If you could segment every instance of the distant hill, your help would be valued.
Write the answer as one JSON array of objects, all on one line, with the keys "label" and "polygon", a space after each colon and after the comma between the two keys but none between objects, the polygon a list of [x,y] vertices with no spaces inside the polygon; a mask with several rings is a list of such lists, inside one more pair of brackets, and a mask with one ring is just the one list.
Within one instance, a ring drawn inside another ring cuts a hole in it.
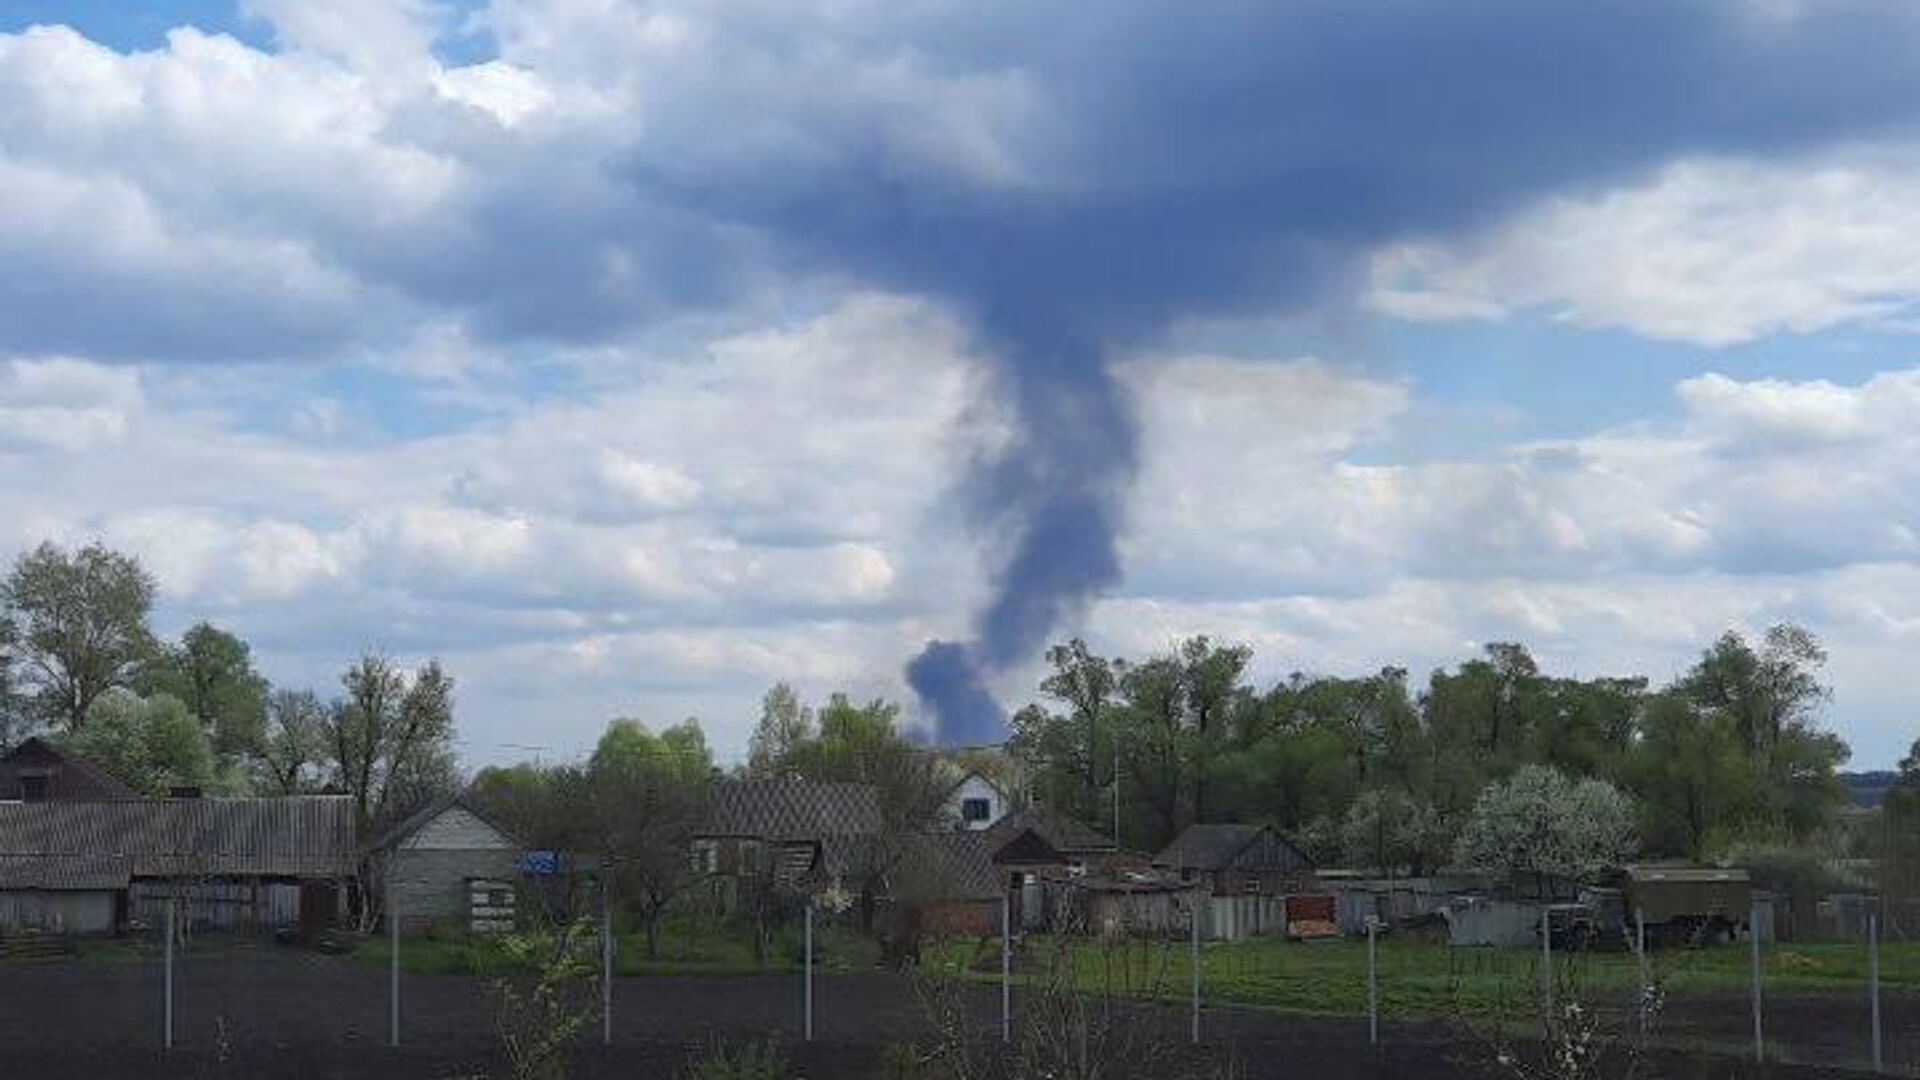
[{"label": "distant hill", "polygon": [[1887,792],[1897,780],[1898,772],[1884,771],[1840,772],[1839,777],[1847,789],[1850,801],[1856,806],[1873,807],[1881,804]]}]

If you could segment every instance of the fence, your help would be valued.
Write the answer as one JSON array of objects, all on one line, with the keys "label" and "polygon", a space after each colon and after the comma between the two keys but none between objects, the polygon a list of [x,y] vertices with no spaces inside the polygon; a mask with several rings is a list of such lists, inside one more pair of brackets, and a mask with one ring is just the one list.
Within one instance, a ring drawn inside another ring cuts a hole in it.
[{"label": "fence", "polygon": [[[686,911],[669,914],[650,958],[644,927],[616,911],[604,923],[596,906],[566,951],[579,970],[560,1001],[587,1052],[630,1063],[636,1055],[672,1053],[657,1071],[677,1074],[683,1057],[713,1043],[782,1042],[797,1061],[839,1053],[868,1061],[896,1044],[983,1056],[1061,1053],[1077,1031],[1124,1061],[1154,1062],[1170,1077],[1193,1055],[1240,1055],[1252,1077],[1269,1046],[1280,1064],[1320,1047],[1349,1054],[1368,1046],[1423,1062],[1429,1046],[1458,1057],[1586,1034],[1624,1052],[1702,1052],[1781,1063],[1843,1064],[1920,1076],[1920,943],[1881,941],[1876,918],[1857,942],[1737,942],[1708,947],[1571,953],[1530,947],[1455,947],[1394,930],[1310,945],[1267,934],[1233,942],[1204,939],[1218,908],[1186,906],[1185,915],[1098,934],[1064,906],[1036,930],[1014,925],[901,945],[884,912],[865,930],[858,906],[834,910],[797,905],[763,914]],[[220,928],[220,897],[190,896],[142,898],[162,911],[121,939],[77,939],[78,956],[0,962],[0,1066],[76,1055],[102,1065],[88,1075],[147,1075],[166,1053],[198,1062],[231,1061],[238,1076],[278,1073],[286,1055],[372,1071],[380,1061],[478,1063],[499,1059],[505,1025],[501,985],[530,989],[538,964],[516,966],[501,944],[454,933],[402,938],[342,936],[357,956],[275,944],[263,933]],[[1434,1075],[1446,1075],[1445,1056],[1434,1050]]]}]

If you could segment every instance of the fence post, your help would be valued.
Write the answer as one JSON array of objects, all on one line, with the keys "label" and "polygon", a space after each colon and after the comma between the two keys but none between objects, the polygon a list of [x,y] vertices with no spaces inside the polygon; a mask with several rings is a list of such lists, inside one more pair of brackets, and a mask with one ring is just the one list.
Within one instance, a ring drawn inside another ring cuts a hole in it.
[{"label": "fence post", "polygon": [[174,895],[170,892],[167,898],[166,915],[163,1005],[163,1047],[169,1051],[173,1046],[173,959],[176,911]]},{"label": "fence post", "polygon": [[1749,921],[1750,951],[1750,971],[1754,1049],[1756,1062],[1764,1061],[1760,948],[1760,939],[1758,915],[1759,908],[1757,902],[1751,906]]},{"label": "fence post", "polygon": [[1636,939],[1636,952],[1638,964],[1639,986],[1639,998],[1637,1010],[1638,1028],[1639,1036],[1643,1043],[1647,1039],[1650,1002],[1650,992],[1644,911],[1642,907],[1635,906]]},{"label": "fence post", "polygon": [[1540,928],[1541,932],[1541,986],[1543,1006],[1543,1038],[1551,1039],[1552,1031],[1553,1000],[1554,996],[1552,980],[1553,976],[1550,931],[1550,902],[1543,903]]},{"label": "fence post", "polygon": [[804,938],[805,967],[804,972],[804,1037],[809,1043],[813,1038],[813,904],[810,897],[805,909]]},{"label": "fence post", "polygon": [[613,963],[613,939],[611,931],[610,904],[609,890],[606,871],[603,866],[600,884],[602,907],[601,931],[602,943],[603,981],[602,989],[603,1007],[603,1045],[611,1046],[612,1034],[611,1005],[612,1001]]},{"label": "fence post", "polygon": [[1367,981],[1370,1043],[1378,1045],[1378,1011],[1376,953],[1377,921],[1369,916],[1366,927],[1367,933]]},{"label": "fence post", "polygon": [[1010,987],[1011,955],[1011,934],[1010,930],[1011,910],[1011,891],[1003,892],[1001,917],[1002,929],[1001,1001],[1001,1038],[1003,1043],[1009,1043],[1011,1034]]},{"label": "fence post", "polygon": [[400,1043],[400,914],[392,881],[386,882],[387,912],[390,942],[390,1046],[398,1047]]},{"label": "fence post", "polygon": [[1868,918],[1869,981],[1871,1009],[1871,1039],[1873,1068],[1876,1073],[1883,1070],[1882,1036],[1880,1000],[1879,969],[1878,913],[1869,913]]},{"label": "fence post", "polygon": [[1191,1019],[1191,1042],[1197,1045],[1200,1040],[1200,992],[1201,984],[1199,911],[1204,896],[1198,896],[1195,901],[1190,914]]}]

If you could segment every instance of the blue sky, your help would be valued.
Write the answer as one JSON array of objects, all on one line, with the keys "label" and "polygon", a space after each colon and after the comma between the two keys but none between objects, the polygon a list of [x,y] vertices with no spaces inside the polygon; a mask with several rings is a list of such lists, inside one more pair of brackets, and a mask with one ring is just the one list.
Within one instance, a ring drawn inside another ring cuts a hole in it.
[{"label": "blue sky", "polygon": [[[1920,13],[1895,1],[1691,0],[1606,7],[1300,0],[1202,16],[1166,0],[1124,0],[1090,21],[1075,5],[530,0],[24,4],[0,12],[0,545],[106,538],[154,566],[169,628],[207,617],[248,635],[276,681],[325,688],[360,649],[442,658],[460,679],[468,763],[581,751],[610,716],[702,717],[724,755],[737,754],[768,684],[891,696],[961,738],[1032,696],[1043,645],[1071,632],[1137,654],[1197,632],[1253,643],[1260,677],[1454,664],[1490,640],[1525,640],[1554,671],[1674,675],[1720,632],[1801,620],[1830,646],[1831,722],[1867,767],[1891,764],[1918,735],[1899,674],[1920,637],[1920,366],[1912,356],[1920,215]],[[930,641],[950,642],[916,687],[903,674]]]}]

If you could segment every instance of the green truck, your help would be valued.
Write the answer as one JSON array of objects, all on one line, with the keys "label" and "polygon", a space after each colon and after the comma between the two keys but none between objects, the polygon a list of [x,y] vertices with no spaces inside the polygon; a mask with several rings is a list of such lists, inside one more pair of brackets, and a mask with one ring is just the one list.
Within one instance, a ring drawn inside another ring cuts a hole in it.
[{"label": "green truck", "polygon": [[1659,866],[1627,866],[1608,876],[1605,887],[1589,890],[1583,899],[1591,907],[1598,934],[1631,944],[1639,918],[1643,918],[1649,946],[1700,945],[1732,940],[1748,923],[1752,905],[1751,877],[1745,869]]}]

